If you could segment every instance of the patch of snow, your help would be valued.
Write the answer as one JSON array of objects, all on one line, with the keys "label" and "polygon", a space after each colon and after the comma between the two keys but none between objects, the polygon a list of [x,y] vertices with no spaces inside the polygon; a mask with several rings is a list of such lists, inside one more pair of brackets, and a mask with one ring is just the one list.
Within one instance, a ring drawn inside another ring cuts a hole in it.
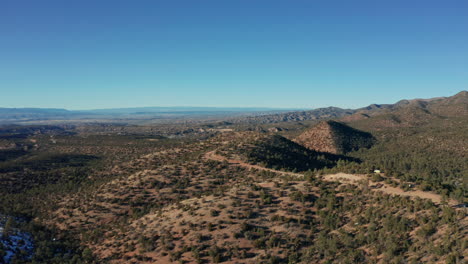
[{"label": "patch of snow", "polygon": [[[7,217],[0,214],[0,243],[5,251],[5,255],[3,257],[3,263],[10,263],[15,254],[21,251],[28,253],[26,257],[30,259],[32,256],[34,248],[33,238],[29,233],[23,232],[17,229],[13,229],[8,235],[4,236],[3,234],[4,226],[6,222]],[[0,257],[0,263],[2,260]]]}]

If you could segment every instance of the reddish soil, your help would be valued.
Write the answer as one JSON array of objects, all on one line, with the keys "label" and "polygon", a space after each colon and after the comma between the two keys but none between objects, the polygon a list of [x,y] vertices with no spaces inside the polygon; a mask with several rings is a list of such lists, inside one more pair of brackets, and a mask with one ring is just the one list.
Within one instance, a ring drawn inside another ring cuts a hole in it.
[{"label": "reddish soil", "polygon": [[[393,187],[385,183],[380,183],[374,182],[369,180],[369,187],[373,190],[381,191],[388,194],[412,197],[418,197],[424,199],[429,199],[436,204],[441,204],[442,200],[441,195],[429,192],[426,192],[419,190],[404,191],[403,189],[397,187]],[[303,174],[298,173],[286,172],[263,167],[246,163],[239,160],[235,160],[229,159],[223,156],[216,154],[215,151],[210,151],[205,154],[205,159],[214,160],[222,162],[227,162],[233,165],[251,169],[261,170],[268,171],[284,175],[289,175],[294,176],[303,177]],[[340,173],[335,174],[330,174],[323,177],[325,181],[337,181],[341,183],[360,184],[368,180],[367,175],[352,174]],[[448,204],[452,206],[458,203],[454,200],[449,200]]]}]

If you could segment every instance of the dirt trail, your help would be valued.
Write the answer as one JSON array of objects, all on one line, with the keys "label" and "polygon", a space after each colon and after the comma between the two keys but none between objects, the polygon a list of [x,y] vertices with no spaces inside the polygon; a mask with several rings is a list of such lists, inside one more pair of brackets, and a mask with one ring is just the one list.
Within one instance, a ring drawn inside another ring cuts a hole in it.
[{"label": "dirt trail", "polygon": [[[421,191],[419,190],[405,191],[401,188],[393,187],[385,183],[379,182],[374,182],[369,180],[369,186],[370,189],[380,191],[388,194],[412,197],[418,197],[424,199],[429,199],[436,204],[441,204],[442,198],[440,195],[433,193]],[[242,167],[249,169],[253,169],[273,172],[278,174],[295,176],[299,177],[303,177],[305,175],[298,173],[287,172],[266,168],[261,166],[249,164],[238,160],[229,159],[223,156],[216,154],[215,151],[209,151],[204,156],[205,159],[218,161],[222,162],[226,161],[230,164]],[[366,175],[354,174],[338,173],[336,174],[332,174],[324,175],[323,178],[326,181],[333,181],[335,182],[355,184],[356,185],[361,184],[360,182],[368,180],[368,177]],[[457,205],[457,202],[454,200],[449,200],[448,204],[452,206]]]},{"label": "dirt trail", "polygon": [[[436,204],[441,204],[442,199],[441,195],[429,192],[426,192],[419,190],[404,191],[403,189],[397,187],[393,187],[385,183],[381,182],[374,182],[369,180],[369,188],[373,190],[377,190],[388,194],[422,198],[432,200]],[[368,178],[366,175],[352,174],[340,173],[335,174],[324,175],[324,180],[329,181],[338,181],[342,183],[360,184],[360,182],[368,180]],[[454,200],[449,200],[448,203],[450,205],[457,205],[457,202]]]},{"label": "dirt trail", "polygon": [[216,154],[215,151],[210,151],[205,154],[205,159],[213,160],[222,162],[225,161],[229,163],[230,164],[235,165],[249,169],[254,169],[259,170],[268,171],[284,175],[288,175],[302,177],[305,175],[299,173],[287,172],[271,169],[256,165],[249,164],[241,161],[239,160],[227,159],[226,157]]}]

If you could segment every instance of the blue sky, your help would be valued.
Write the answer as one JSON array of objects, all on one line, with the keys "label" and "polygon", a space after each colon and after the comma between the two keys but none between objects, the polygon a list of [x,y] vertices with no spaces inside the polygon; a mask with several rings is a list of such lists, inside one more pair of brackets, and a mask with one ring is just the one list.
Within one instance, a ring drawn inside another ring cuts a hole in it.
[{"label": "blue sky", "polygon": [[391,103],[404,98],[448,96],[468,88],[468,0],[400,0],[388,1],[368,0],[292,1],[220,0],[122,1],[2,0],[0,6],[0,107],[52,107],[74,109],[151,106],[244,106],[302,108],[313,108],[326,106],[359,107],[374,103]]}]

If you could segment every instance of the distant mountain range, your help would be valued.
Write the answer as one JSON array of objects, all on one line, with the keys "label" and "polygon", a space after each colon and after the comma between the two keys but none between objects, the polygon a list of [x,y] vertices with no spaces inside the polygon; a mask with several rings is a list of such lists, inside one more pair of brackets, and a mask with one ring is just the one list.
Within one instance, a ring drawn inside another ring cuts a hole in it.
[{"label": "distant mountain range", "polygon": [[372,104],[366,107],[355,109],[345,109],[334,107],[321,108],[307,111],[298,111],[240,118],[236,119],[232,122],[241,123],[264,124],[301,121],[329,119],[341,119],[344,121],[355,121],[369,118],[373,116],[388,115],[390,119],[393,119],[394,123],[404,123],[408,121],[422,120],[429,117],[459,116],[468,115],[468,91],[462,91],[451,97],[441,97],[425,99],[402,100],[394,104]]},{"label": "distant mountain range", "polygon": [[435,120],[442,120],[454,117],[468,117],[468,91],[462,91],[451,97],[442,97],[427,99],[401,100],[395,104],[385,105],[372,105],[366,108],[358,109],[351,115],[343,117],[340,121],[347,122],[351,122],[363,128],[370,125],[374,127],[396,127],[415,126],[427,124]]},{"label": "distant mountain range", "polygon": [[344,109],[336,107],[320,108],[308,111],[292,109],[258,108],[187,107],[152,107],[80,110],[72,110],[48,108],[0,108],[0,123],[41,122],[46,122],[52,120],[64,121],[83,120],[107,120],[118,119],[122,120],[141,119],[167,119],[196,118],[222,118],[232,123],[265,124],[301,121],[331,119],[340,119],[345,122],[364,120],[374,116],[384,116],[383,125],[403,125],[408,122],[416,121],[421,122],[430,117],[442,117],[468,115],[468,91],[463,91],[451,97],[441,97],[425,99],[402,100],[394,104],[372,104],[366,107],[355,109]]},{"label": "distant mountain range", "polygon": [[76,111],[74,112],[89,113],[96,113],[119,114],[126,114],[165,113],[176,113],[181,112],[185,113],[220,112],[259,112],[282,111],[286,111],[296,110],[298,109],[288,109],[272,108],[250,107],[135,107],[133,108],[118,108],[106,109],[84,110]]}]

